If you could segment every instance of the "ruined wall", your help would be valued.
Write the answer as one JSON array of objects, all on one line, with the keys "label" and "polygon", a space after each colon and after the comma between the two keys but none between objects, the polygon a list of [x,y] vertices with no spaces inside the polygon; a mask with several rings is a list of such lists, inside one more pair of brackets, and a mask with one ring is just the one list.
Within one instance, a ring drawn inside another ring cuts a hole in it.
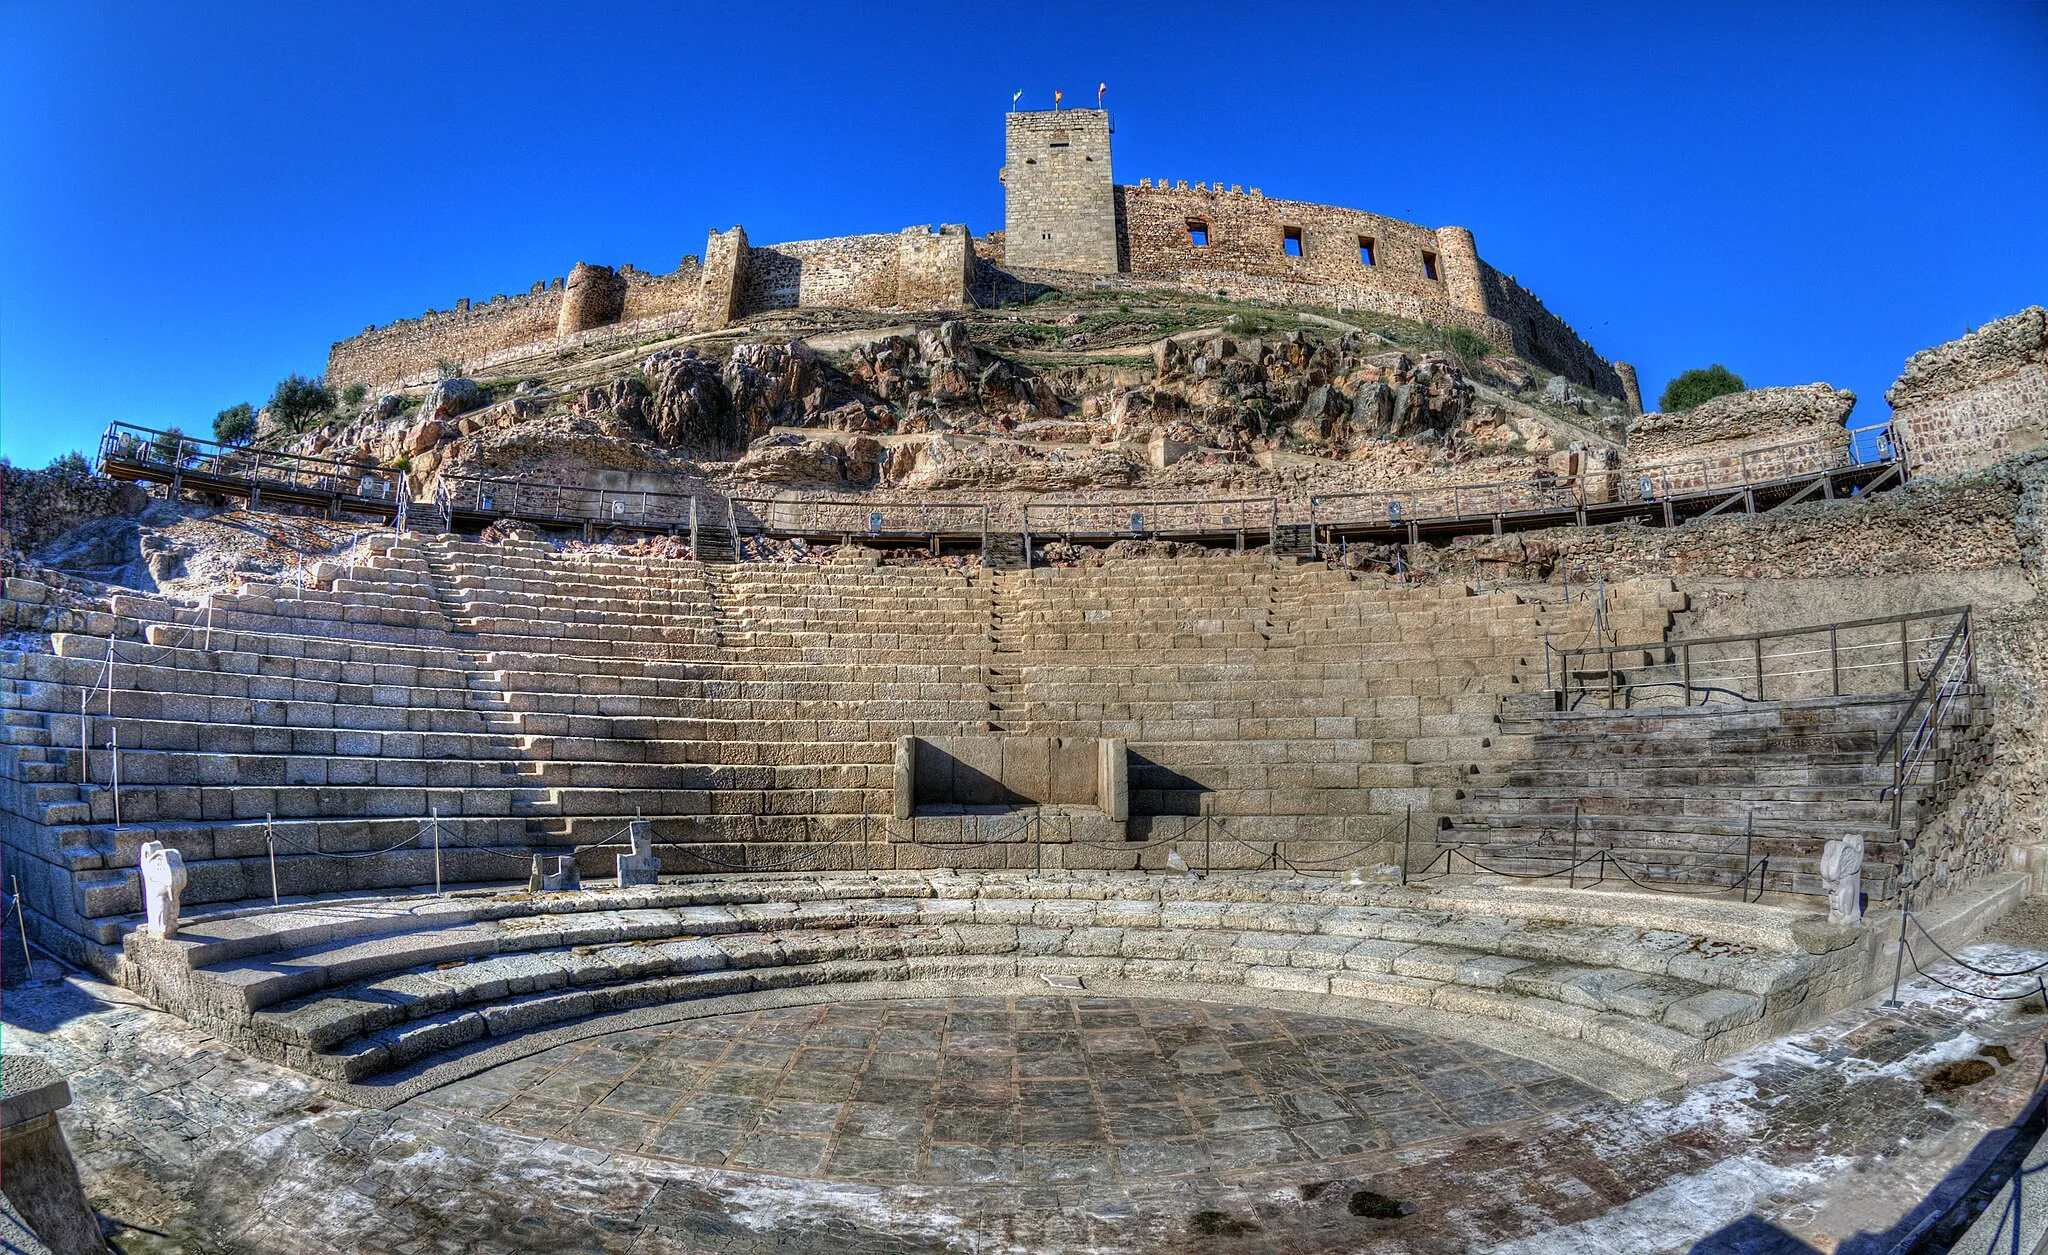
[{"label": "ruined wall", "polygon": [[965,225],[944,225],[935,232],[923,227],[906,228],[899,236],[898,287],[895,304],[907,309],[961,309],[971,304],[969,295],[975,274],[975,251]]},{"label": "ruined wall", "polygon": [[1967,336],[1914,354],[1886,395],[1894,410],[1893,429],[1913,474],[1949,475],[1984,467],[2008,454],[2048,447],[2048,312],[2038,306],[1986,325]]},{"label": "ruined wall", "polygon": [[568,336],[617,321],[624,305],[624,282],[612,268],[577,261],[568,277],[560,303],[556,336]]},{"label": "ruined wall", "polygon": [[645,322],[638,332],[686,328],[694,316],[702,271],[696,256],[686,256],[675,271],[660,276],[625,266],[616,269],[578,262],[569,278],[535,283],[528,293],[513,297],[498,296],[483,305],[461,299],[455,308],[365,331],[331,347],[325,379],[335,392],[357,382],[377,389],[432,379],[440,362],[450,361],[466,372],[477,373],[558,341],[579,345],[608,339],[607,330]]},{"label": "ruined wall", "polygon": [[897,304],[899,240],[896,234],[868,234],[817,240],[791,242],[749,249],[746,280],[738,298],[736,315],[775,309],[828,306],[836,307],[879,308]]},{"label": "ruined wall", "polygon": [[[1442,279],[1441,246],[1434,230],[1356,210],[1265,197],[1257,187],[1247,192],[1203,185],[1170,187],[1147,180],[1121,189],[1129,271],[1136,274],[1213,270],[1300,283],[1374,289],[1458,305]],[[1198,247],[1191,241],[1190,222],[1206,226],[1208,244]],[[1287,231],[1298,232],[1301,256],[1286,254]],[[1360,240],[1372,240],[1373,265],[1364,264]],[[1440,276],[1432,280],[1425,272],[1425,257]]]},{"label": "ruined wall", "polygon": [[1626,388],[1615,367],[1602,357],[1580,335],[1512,277],[1485,262],[1480,263],[1487,311],[1513,331],[1516,355],[1610,397],[1626,399]]},{"label": "ruined wall", "polygon": [[620,275],[624,282],[623,304],[617,320],[623,325],[657,318],[694,315],[700,291],[702,268],[697,255],[686,255],[675,271],[665,275],[655,275],[637,270],[629,265],[621,268]]},{"label": "ruined wall", "polygon": [[709,235],[704,255],[695,323],[700,329],[711,330],[723,328],[739,315],[744,294],[749,281],[748,268],[751,261],[751,251],[743,227],[737,225],[729,231],[721,233],[714,228]]},{"label": "ruined wall", "polygon": [[1856,401],[1854,393],[1818,383],[1794,387],[1756,389],[1714,398],[1686,412],[1643,415],[1629,430],[1627,467],[1630,473],[1660,473],[1664,492],[1717,484],[1784,478],[1847,464],[1851,457],[1851,440],[1846,423]]}]

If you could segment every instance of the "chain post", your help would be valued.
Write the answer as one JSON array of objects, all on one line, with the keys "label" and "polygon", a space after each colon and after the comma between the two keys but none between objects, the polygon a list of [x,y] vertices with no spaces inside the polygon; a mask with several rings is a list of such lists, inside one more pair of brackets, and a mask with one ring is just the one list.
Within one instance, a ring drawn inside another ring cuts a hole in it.
[{"label": "chain post", "polygon": [[18,875],[11,876],[18,928],[24,951],[26,965],[26,979],[30,981],[34,980],[34,959],[28,940],[25,916]]},{"label": "chain post", "polygon": [[1910,914],[1910,885],[1901,885],[1901,910],[1894,978],[1890,997],[1881,1004],[1888,1008],[1899,1008],[1904,1005],[1898,997],[1906,946],[1907,930]]}]

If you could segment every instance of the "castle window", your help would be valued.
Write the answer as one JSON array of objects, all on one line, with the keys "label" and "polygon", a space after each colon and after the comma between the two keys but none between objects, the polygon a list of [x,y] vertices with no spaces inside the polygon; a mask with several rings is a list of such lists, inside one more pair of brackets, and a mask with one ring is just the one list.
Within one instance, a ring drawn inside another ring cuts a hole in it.
[{"label": "castle window", "polygon": [[1361,265],[1369,267],[1376,265],[1376,245],[1373,237],[1360,236],[1358,242]]},{"label": "castle window", "polygon": [[1069,136],[1067,132],[1061,131],[1050,133],[1049,142],[1049,148],[1065,148],[1069,146]]},{"label": "castle window", "polygon": [[1296,227],[1285,227],[1283,231],[1283,251],[1285,255],[1292,257],[1301,257],[1303,253],[1303,241],[1301,229]]},{"label": "castle window", "polygon": [[1422,255],[1423,272],[1426,279],[1434,282],[1439,279],[1437,260],[1437,253],[1424,251]]},{"label": "castle window", "polygon": [[1205,221],[1191,219],[1186,222],[1190,245],[1194,247],[1207,247],[1209,242],[1209,226]]}]

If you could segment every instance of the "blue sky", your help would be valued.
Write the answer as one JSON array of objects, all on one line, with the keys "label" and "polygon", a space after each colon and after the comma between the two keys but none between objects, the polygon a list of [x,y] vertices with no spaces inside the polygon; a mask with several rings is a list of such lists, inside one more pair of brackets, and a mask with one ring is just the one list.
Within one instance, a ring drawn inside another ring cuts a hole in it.
[{"label": "blue sky", "polygon": [[1859,393],[1855,424],[1883,421],[1882,393],[1908,353],[2048,297],[2048,3],[1799,5],[1289,4],[674,5],[469,3],[246,4],[4,0],[0,15],[0,452],[27,466],[93,443],[110,418],[207,431],[218,408],[263,398],[285,373],[320,371],[329,343],[364,327],[563,275],[577,259],[664,271],[703,246],[707,228],[742,223],[757,243],[964,220],[978,233],[1001,225],[1001,114],[1015,89],[1043,107],[1057,86],[1082,101],[1105,79],[1117,119],[1116,176],[1212,179],[1474,231],[1483,255],[1530,286],[1608,356],[1636,362],[1651,397],[1681,368],[1722,361],[1756,386],[1825,380]]}]

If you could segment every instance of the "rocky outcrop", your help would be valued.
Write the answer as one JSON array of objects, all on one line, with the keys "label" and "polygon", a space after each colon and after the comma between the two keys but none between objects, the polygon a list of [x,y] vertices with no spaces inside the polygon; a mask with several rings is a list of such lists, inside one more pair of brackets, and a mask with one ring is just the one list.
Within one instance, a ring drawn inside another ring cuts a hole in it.
[{"label": "rocky outcrop", "polygon": [[32,471],[8,466],[0,468],[0,528],[23,550],[32,551],[82,524],[111,517],[135,515],[146,507],[149,499],[142,489],[132,484],[99,478],[82,471],[56,470]]},{"label": "rocky outcrop", "polygon": [[874,484],[885,456],[882,446],[871,438],[858,437],[848,442],[809,438],[786,431],[757,440],[733,467],[732,478],[735,483],[773,485],[868,486]]},{"label": "rocky outcrop", "polygon": [[452,378],[439,381],[427,392],[419,409],[419,418],[428,421],[451,419],[481,406],[485,399],[484,391],[474,382],[465,378]]}]

